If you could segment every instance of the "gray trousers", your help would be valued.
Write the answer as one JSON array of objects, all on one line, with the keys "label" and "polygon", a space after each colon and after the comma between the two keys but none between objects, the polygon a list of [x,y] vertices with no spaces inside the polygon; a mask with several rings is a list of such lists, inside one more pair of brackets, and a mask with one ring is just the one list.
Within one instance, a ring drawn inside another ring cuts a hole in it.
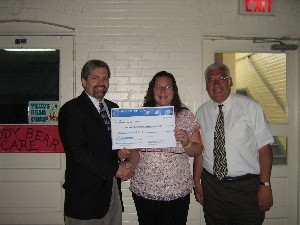
[{"label": "gray trousers", "polygon": [[116,178],[113,179],[112,195],[110,205],[108,212],[103,218],[99,219],[81,220],[72,218],[65,216],[65,224],[68,225],[122,225],[122,208],[119,193],[117,182]]},{"label": "gray trousers", "polygon": [[206,225],[260,225],[264,222],[265,213],[259,210],[258,201],[258,197],[257,197],[259,185],[259,177],[243,181],[230,183],[223,183],[215,178],[207,172],[203,170],[201,179],[202,183],[203,193],[203,208]]}]

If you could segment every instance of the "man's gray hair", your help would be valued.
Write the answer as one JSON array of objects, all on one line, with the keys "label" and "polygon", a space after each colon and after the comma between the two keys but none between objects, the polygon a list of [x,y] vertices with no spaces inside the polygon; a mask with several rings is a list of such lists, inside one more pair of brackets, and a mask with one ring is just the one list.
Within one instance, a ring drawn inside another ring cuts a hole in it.
[{"label": "man's gray hair", "polygon": [[211,65],[206,68],[208,69],[206,69],[204,74],[206,82],[207,82],[207,77],[210,72],[214,70],[222,69],[224,70],[224,74],[228,77],[231,77],[230,71],[228,67],[224,64],[220,63],[215,63],[211,64]]}]

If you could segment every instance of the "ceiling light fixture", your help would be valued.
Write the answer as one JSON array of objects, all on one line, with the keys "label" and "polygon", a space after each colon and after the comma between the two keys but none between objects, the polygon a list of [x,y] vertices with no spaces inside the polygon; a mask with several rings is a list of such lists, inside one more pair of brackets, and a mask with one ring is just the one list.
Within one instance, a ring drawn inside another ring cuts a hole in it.
[{"label": "ceiling light fixture", "polygon": [[56,49],[33,49],[17,48],[13,48],[11,49],[3,49],[6,51],[13,51],[22,52],[20,51],[25,52],[39,52],[52,51],[56,51]]}]

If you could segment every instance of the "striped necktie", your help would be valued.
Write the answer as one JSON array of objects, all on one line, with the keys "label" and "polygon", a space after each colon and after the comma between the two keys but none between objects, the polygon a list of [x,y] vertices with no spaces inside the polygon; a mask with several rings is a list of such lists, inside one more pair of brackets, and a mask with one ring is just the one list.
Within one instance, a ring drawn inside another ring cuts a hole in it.
[{"label": "striped necktie", "polygon": [[219,114],[217,118],[214,135],[214,167],[213,165],[214,174],[217,178],[217,179],[221,180],[226,176],[228,172],[227,165],[226,153],[225,146],[225,140],[224,121],[224,117],[222,109],[223,105],[218,105],[219,109]]},{"label": "striped necktie", "polygon": [[103,120],[107,127],[107,130],[110,131],[111,129],[111,124],[110,119],[104,106],[102,102],[100,102],[99,105],[100,110],[100,114]]}]

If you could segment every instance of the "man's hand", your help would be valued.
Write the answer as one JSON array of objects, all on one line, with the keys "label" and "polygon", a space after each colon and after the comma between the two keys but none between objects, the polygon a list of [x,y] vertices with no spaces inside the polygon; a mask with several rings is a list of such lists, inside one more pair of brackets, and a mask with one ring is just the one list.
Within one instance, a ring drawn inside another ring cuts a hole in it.
[{"label": "man's hand", "polygon": [[134,168],[131,163],[124,161],[119,163],[119,168],[116,174],[116,176],[120,178],[123,181],[125,181],[131,178],[134,174]]},{"label": "man's hand", "polygon": [[272,207],[273,203],[273,201],[272,190],[270,186],[266,187],[262,185],[260,185],[258,193],[258,201],[259,207],[261,211],[267,211]]}]

